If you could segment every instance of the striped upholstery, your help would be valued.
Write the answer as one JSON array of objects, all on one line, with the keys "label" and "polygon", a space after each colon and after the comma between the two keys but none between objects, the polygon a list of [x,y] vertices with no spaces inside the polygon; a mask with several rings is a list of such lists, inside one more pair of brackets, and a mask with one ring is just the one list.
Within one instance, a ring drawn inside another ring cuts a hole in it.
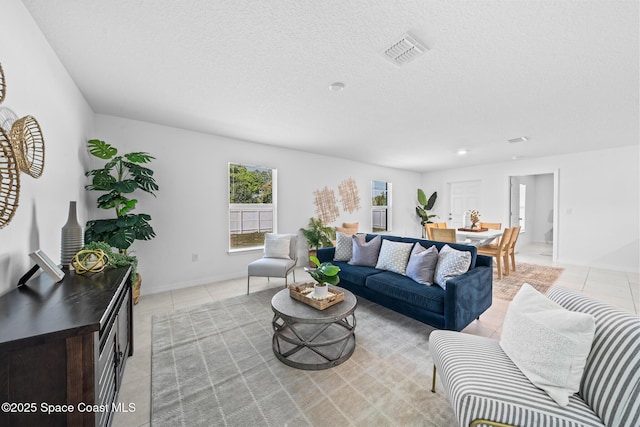
[{"label": "striped upholstery", "polygon": [[588,359],[579,395],[571,396],[568,407],[560,407],[543,391],[534,386],[505,354],[496,340],[450,331],[433,331],[429,339],[430,350],[440,379],[451,402],[460,426],[468,426],[471,421],[480,418],[520,426],[560,426],[564,427],[593,426],[629,427],[640,426],[640,322],[638,318],[572,291],[554,287],[549,293],[549,298],[570,310],[592,313],[596,318],[596,331],[593,348]]},{"label": "striped upholstery", "polygon": [[563,288],[553,288],[548,292],[548,297],[569,310],[590,313],[596,318],[596,329],[593,346],[587,360],[579,394],[608,426],[640,426],[640,317],[618,310],[608,305]]},{"label": "striped upholstery", "polygon": [[437,374],[445,389],[461,427],[466,427],[475,419],[486,419],[518,426],[575,427],[604,425],[591,409],[579,398],[572,396],[567,407],[560,407],[543,391],[532,384],[502,350],[497,340],[452,331],[436,330],[431,333],[429,340],[430,351],[437,369]]}]

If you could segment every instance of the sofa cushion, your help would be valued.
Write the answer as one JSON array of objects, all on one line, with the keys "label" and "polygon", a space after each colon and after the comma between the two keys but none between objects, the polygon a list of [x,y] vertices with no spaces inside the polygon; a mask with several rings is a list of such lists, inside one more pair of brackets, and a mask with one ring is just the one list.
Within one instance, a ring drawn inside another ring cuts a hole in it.
[{"label": "sofa cushion", "polygon": [[457,250],[469,252],[471,255],[471,261],[469,269],[475,268],[477,259],[477,248],[473,246],[466,245],[454,243],[440,242],[425,239],[421,239],[408,237],[403,237],[400,241],[407,242],[420,242],[425,248],[429,248],[431,246],[435,246],[439,252],[446,245],[452,248]]},{"label": "sofa cushion", "polygon": [[[334,257],[334,261],[349,261],[352,256],[353,245],[352,238],[353,234],[347,234],[339,232],[336,232],[336,243]],[[364,235],[356,235],[360,239],[364,242]]]},{"label": "sofa cushion", "polygon": [[471,263],[471,256],[470,252],[461,250],[456,250],[445,244],[439,252],[439,256],[435,274],[435,283],[444,289],[446,289],[446,284],[449,279],[461,275],[468,271]]},{"label": "sofa cushion", "polygon": [[348,264],[362,266],[375,267],[377,263],[378,258],[382,241],[379,235],[367,242],[362,242],[358,236],[352,236],[353,248],[352,257]]},{"label": "sofa cushion", "polygon": [[431,246],[427,249],[419,243],[416,243],[411,253],[406,270],[406,276],[423,285],[432,285],[434,281],[435,270],[438,260],[438,252],[435,246]]},{"label": "sofa cushion", "polygon": [[381,246],[380,253],[375,268],[394,272],[405,276],[407,265],[413,244],[409,243],[396,242],[388,240],[383,240]]},{"label": "sofa cushion", "polygon": [[424,286],[405,276],[402,276],[395,273],[385,271],[378,274],[372,275],[366,278],[365,286],[383,295],[403,301],[409,304],[423,308],[434,313],[440,314],[444,314],[444,303],[445,293],[442,288],[435,286]]},{"label": "sofa cushion", "polygon": [[509,305],[504,321],[500,344],[504,351],[532,383],[546,392],[556,402],[561,406],[568,405],[570,396],[578,391],[586,360],[592,345],[595,328],[595,318],[589,314],[569,311],[546,297],[525,282]]},{"label": "sofa cushion", "polygon": [[346,262],[334,262],[333,264],[340,267],[339,278],[340,276],[341,283],[348,282],[355,285],[364,287],[366,278],[371,275],[381,273],[382,271],[372,267],[360,266],[355,266],[351,265]]}]

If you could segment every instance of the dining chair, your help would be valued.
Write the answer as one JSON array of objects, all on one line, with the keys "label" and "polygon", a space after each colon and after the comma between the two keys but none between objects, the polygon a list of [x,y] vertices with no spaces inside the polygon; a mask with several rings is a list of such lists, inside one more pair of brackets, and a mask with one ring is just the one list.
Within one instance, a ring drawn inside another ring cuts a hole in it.
[{"label": "dining chair", "polygon": [[508,250],[512,234],[515,227],[513,228],[507,228],[504,232],[497,244],[491,244],[478,247],[477,252],[479,254],[495,257],[498,275],[498,279],[502,279],[503,271],[503,263],[504,265],[504,271],[505,275],[509,276],[509,267]]},{"label": "dining chair", "polygon": [[456,241],[456,230],[447,228],[431,228],[431,234],[432,238],[430,240],[455,243]]},{"label": "dining chair", "polygon": [[480,228],[495,229],[500,230],[502,227],[501,223],[494,223],[484,222],[480,222]]},{"label": "dining chair", "polygon": [[513,231],[511,235],[510,241],[508,249],[508,253],[511,259],[511,269],[516,272],[515,253],[515,248],[517,240],[518,239],[521,227],[519,226],[515,226]]}]

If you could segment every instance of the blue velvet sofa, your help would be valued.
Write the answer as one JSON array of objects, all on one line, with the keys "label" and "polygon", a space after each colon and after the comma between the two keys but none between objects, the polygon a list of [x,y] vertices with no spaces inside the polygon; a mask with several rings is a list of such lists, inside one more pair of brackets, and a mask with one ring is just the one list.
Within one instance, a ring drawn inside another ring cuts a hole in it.
[{"label": "blue velvet sofa", "polygon": [[[435,245],[439,251],[446,243],[453,249],[472,252],[471,264],[468,272],[447,281],[446,290],[437,285],[428,286],[420,284],[405,276],[392,272],[364,266],[355,266],[342,261],[333,261],[336,247],[320,248],[317,252],[317,257],[322,262],[330,262],[340,267],[340,286],[359,296],[439,329],[460,331],[490,307],[492,303],[492,257],[478,255],[475,247],[471,246],[404,237],[381,235],[382,240],[387,239],[398,242],[420,243],[426,248]],[[369,241],[377,235],[367,234],[365,241]]]}]

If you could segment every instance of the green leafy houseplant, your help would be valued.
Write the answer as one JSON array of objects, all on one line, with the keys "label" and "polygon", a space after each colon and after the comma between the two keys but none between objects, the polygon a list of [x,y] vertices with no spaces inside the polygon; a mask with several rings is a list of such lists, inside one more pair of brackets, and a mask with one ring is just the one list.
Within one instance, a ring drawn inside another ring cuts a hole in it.
[{"label": "green leafy houseplant", "polygon": [[105,192],[97,200],[97,206],[102,209],[115,211],[116,218],[91,220],[86,223],[85,242],[94,242],[103,241],[118,249],[120,253],[127,255],[127,251],[135,240],[149,240],[155,237],[155,232],[149,223],[151,216],[143,213],[137,214],[132,212],[136,207],[137,199],[130,197],[137,189],[154,195],[159,188],[155,181],[152,170],[141,165],[150,162],[155,158],[146,152],[133,152],[118,156],[118,150],[104,141],[93,139],[88,141],[89,152],[96,157],[107,161],[103,168],[87,171],[85,175],[92,178],[92,183],[84,187],[90,191]]},{"label": "green leafy houseplant", "polygon": [[310,218],[308,226],[308,229],[301,229],[301,231],[307,240],[309,248],[317,250],[319,248],[333,246],[332,240],[335,236],[333,228],[324,225],[321,219],[317,218]]},{"label": "green leafy houseplant", "polygon": [[421,224],[424,228],[425,223],[432,223],[431,219],[437,217],[437,215],[428,213],[433,207],[437,198],[437,192],[433,192],[429,198],[427,199],[426,195],[422,189],[418,189],[417,192],[418,201],[419,205],[415,207],[417,215],[421,218]]},{"label": "green leafy houseplant", "polygon": [[326,286],[326,284],[335,285],[339,283],[340,279],[338,275],[340,268],[334,265],[329,262],[320,263],[319,259],[315,256],[311,256],[310,260],[318,267],[314,269],[305,269],[317,283],[317,286]]}]

